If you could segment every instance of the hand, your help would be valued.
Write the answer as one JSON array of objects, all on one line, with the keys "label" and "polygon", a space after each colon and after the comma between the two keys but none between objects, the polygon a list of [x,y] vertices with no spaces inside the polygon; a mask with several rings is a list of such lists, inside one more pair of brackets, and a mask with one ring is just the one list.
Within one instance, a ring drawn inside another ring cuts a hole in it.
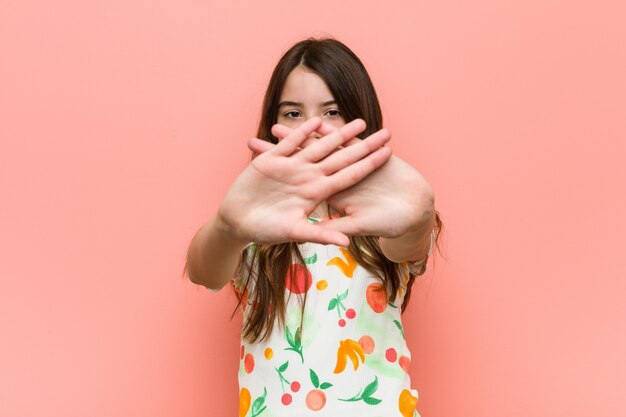
[{"label": "hand", "polygon": [[307,216],[316,207],[330,196],[357,183],[388,160],[391,154],[390,148],[382,146],[390,139],[388,132],[378,132],[350,147],[337,148],[363,131],[366,123],[359,119],[353,121],[315,141],[304,149],[299,148],[307,138],[321,126],[321,118],[313,118],[288,133],[276,146],[253,137],[247,145],[253,150],[257,150],[266,143],[272,147],[255,158],[251,163],[236,179],[229,189],[219,209],[218,219],[238,240],[258,243],[309,242],[347,246],[349,242],[348,236],[340,231],[316,226],[307,220]]},{"label": "hand", "polygon": [[[344,213],[344,217],[321,223],[318,226],[338,231],[347,235],[369,235],[390,238],[398,237],[410,232],[421,229],[426,222],[431,222],[434,215],[434,194],[431,187],[419,173],[407,163],[392,155],[382,166],[354,185],[330,196],[327,200],[330,205]],[[292,130],[277,123],[272,129],[273,134],[280,139],[287,136]],[[317,130],[324,134],[328,134],[334,130],[331,126],[324,124]],[[360,139],[356,138],[345,143],[348,149],[359,144]],[[315,138],[301,144],[305,149],[309,146],[313,146]],[[265,149],[276,145],[268,144]],[[385,128],[378,132],[388,132]]]}]

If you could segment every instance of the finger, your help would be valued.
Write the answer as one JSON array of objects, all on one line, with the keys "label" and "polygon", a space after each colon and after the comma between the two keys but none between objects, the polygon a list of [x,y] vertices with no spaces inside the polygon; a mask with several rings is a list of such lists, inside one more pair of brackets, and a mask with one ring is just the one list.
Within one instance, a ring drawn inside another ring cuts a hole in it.
[{"label": "finger", "polygon": [[284,138],[290,134],[290,133],[294,130],[290,128],[281,124],[276,124],[272,125],[271,131],[272,135],[280,140]]},{"label": "finger", "polygon": [[318,140],[298,153],[300,157],[310,162],[316,162],[324,158],[331,153],[337,150],[338,147],[349,140],[353,138],[365,130],[366,126],[365,122],[361,119],[356,119]]},{"label": "finger", "polygon": [[349,187],[357,183],[386,162],[391,157],[392,151],[389,146],[383,146],[371,153],[364,158],[344,168],[329,176],[321,177],[328,182],[328,196],[332,195]]},{"label": "finger", "polygon": [[[279,139],[282,139],[288,135],[293,129],[290,128],[281,124],[275,124],[271,130],[272,134]],[[324,136],[329,134],[338,129],[327,123],[323,122],[319,129],[315,130]],[[361,139],[356,137],[346,142],[338,148],[342,148],[345,146],[349,146],[354,145],[360,143]],[[308,138],[300,145],[302,149],[307,147],[316,141],[315,139]]]},{"label": "finger", "polygon": [[346,215],[346,216],[335,218],[331,220],[328,220],[318,224],[318,228],[322,229],[326,229],[334,231],[350,236],[355,236],[366,235],[361,225],[360,227],[357,219],[350,215]]},{"label": "finger", "polygon": [[[348,141],[343,143],[342,145],[338,146],[339,150],[346,146],[350,146],[356,144],[357,144],[362,140],[356,136]],[[302,148],[305,148],[309,146],[314,143],[317,139],[307,138],[301,145]],[[331,133],[338,128],[331,127],[331,129],[325,132],[320,131],[318,128],[317,132],[322,133],[323,137],[324,136]]]},{"label": "finger", "polygon": [[324,228],[317,226],[320,224],[311,224],[306,221],[306,224],[299,226],[293,231],[293,235],[289,237],[292,241],[301,242],[310,242],[324,244],[334,244],[338,246],[348,246],[350,242],[348,236],[338,230],[334,230],[331,228]]},{"label": "finger", "polygon": [[[248,142],[248,148],[254,152],[260,154],[268,151],[275,147],[276,145],[270,142],[266,141],[256,138],[251,138]],[[303,148],[298,147],[292,154],[292,155],[296,153]]]},{"label": "finger", "polygon": [[321,123],[321,119],[318,117],[313,117],[305,122],[295,129],[270,150],[273,154],[284,156],[289,156],[295,151],[306,138],[318,128]]},{"label": "finger", "polygon": [[247,145],[249,149],[259,154],[268,151],[274,147],[275,145],[267,141],[256,138],[251,138],[250,140],[249,138]]},{"label": "finger", "polygon": [[342,149],[328,156],[323,160],[318,163],[325,175],[329,175],[342,169],[360,160],[371,153],[377,150],[391,139],[391,133],[386,129],[382,129],[365,139],[361,140],[356,144]]},{"label": "finger", "polygon": [[[277,145],[270,142],[256,138],[250,138],[247,144],[248,148],[254,152],[260,154],[270,150]],[[281,140],[291,133],[294,130],[292,129],[280,124],[275,124],[271,130],[274,136]],[[322,123],[320,127],[316,131],[324,135],[329,134],[336,130],[336,128],[326,123]],[[355,137],[344,143],[343,146],[339,146],[338,149],[342,149],[346,146],[352,146],[360,143],[363,140]],[[306,148],[317,140],[309,137],[295,150],[299,152],[302,148]],[[339,168],[327,167],[325,172],[334,172]]]},{"label": "finger", "polygon": [[[284,138],[294,130],[282,124],[276,124],[272,126],[271,132],[274,136],[280,140]],[[323,136],[325,136],[338,129],[328,123],[322,122],[320,127],[315,131]],[[316,139],[307,138],[300,147],[305,147],[309,144],[313,143]]]},{"label": "finger", "polygon": [[[249,149],[259,154],[270,150],[276,145],[270,142],[256,138],[250,138],[247,144]],[[278,124],[271,129],[274,136],[281,139],[288,135],[293,130],[289,128]],[[300,145],[304,148],[315,142],[317,139],[308,138]],[[362,139],[353,138],[346,144],[351,145],[360,143]],[[321,134],[328,134],[333,132],[336,128],[329,128],[331,129],[318,130]],[[344,147],[340,146],[337,148],[341,149]],[[276,133],[274,133],[274,129],[276,129]],[[300,146],[298,150],[301,150]]]}]

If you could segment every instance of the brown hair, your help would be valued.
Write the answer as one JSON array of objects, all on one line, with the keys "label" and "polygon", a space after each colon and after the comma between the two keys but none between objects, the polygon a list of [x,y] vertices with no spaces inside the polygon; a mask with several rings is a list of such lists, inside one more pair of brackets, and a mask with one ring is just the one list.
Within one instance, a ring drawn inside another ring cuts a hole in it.
[{"label": "brown hair", "polygon": [[[271,127],[277,122],[279,101],[286,80],[291,71],[298,66],[304,66],[318,75],[326,82],[346,123],[357,118],[365,120],[367,128],[359,137],[363,139],[382,128],[382,114],[379,102],[371,80],[362,62],[346,45],[334,39],[315,39],[311,38],[299,42],[290,48],[279,61],[273,72],[264,98],[257,137],[272,143],[278,143],[278,139],[271,134]],[[277,244],[256,244],[242,252],[237,271],[243,282],[240,290],[234,287],[239,301],[233,312],[232,318],[240,306],[245,310],[247,303],[252,305],[242,330],[242,338],[251,343],[268,338],[276,319],[281,326],[285,323],[285,301],[284,297],[287,273],[294,263],[306,265],[295,241]],[[369,272],[380,278],[390,297],[389,301],[394,303],[400,284],[400,265],[387,259],[380,248],[377,236],[351,236],[348,250],[355,260]],[[410,273],[402,310],[408,305],[412,285],[416,276]],[[439,214],[436,211],[436,239],[438,243],[442,225]],[[306,291],[301,304],[303,314],[306,297]],[[255,281],[250,292],[248,286],[251,279]],[[302,313],[300,328],[302,330]],[[424,273],[423,268],[418,274]],[[258,156],[253,153],[252,158]]]}]

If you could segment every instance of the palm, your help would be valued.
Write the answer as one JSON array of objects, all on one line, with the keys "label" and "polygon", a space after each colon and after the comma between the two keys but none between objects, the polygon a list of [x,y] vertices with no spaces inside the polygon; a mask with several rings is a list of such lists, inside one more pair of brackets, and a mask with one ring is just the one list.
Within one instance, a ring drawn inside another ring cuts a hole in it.
[{"label": "palm", "polygon": [[[432,206],[433,193],[428,183],[417,171],[404,161],[392,155],[387,162],[359,182],[328,197],[327,201],[331,206],[346,214],[342,217],[320,225],[340,231],[348,235],[369,235],[383,237],[397,237],[407,232],[410,227],[418,223],[421,218]],[[288,134],[289,130],[281,125],[274,132],[280,135]],[[359,143],[360,139],[354,139],[347,143],[351,146]],[[312,145],[314,141],[309,141],[302,144],[305,148]],[[328,133],[329,129],[323,132]]]},{"label": "palm", "polygon": [[390,159],[381,167],[356,184],[347,189],[328,197],[329,204],[347,215],[343,218],[335,220],[334,228],[348,234],[363,235],[368,235],[391,238],[400,236],[406,232],[410,227],[418,222],[426,202],[424,197],[428,192],[428,185],[418,172],[405,162],[392,155]]},{"label": "palm", "polygon": [[[277,145],[259,155],[234,181],[220,207],[219,215],[222,220],[239,239],[261,243],[277,243],[289,241],[347,244],[349,238],[341,231],[314,226],[308,222],[306,216],[320,203],[332,195],[355,184],[384,163],[390,156],[389,149],[381,146],[390,139],[387,134],[373,134],[357,146],[347,147],[335,152],[339,146],[364,130],[364,123],[357,120],[331,133],[303,150],[299,147],[304,141],[322,122],[318,119],[312,119],[290,133]],[[261,140],[253,139],[251,143]]]},{"label": "palm", "polygon": [[259,156],[243,171],[230,188],[222,204],[222,212],[227,212],[232,219],[236,219],[237,229],[251,241],[262,243],[270,242],[275,243],[290,240],[298,240],[298,234],[306,225],[306,213],[311,212],[326,194],[321,182],[319,173],[312,169],[302,170],[294,166],[295,159],[287,158],[269,154]]}]

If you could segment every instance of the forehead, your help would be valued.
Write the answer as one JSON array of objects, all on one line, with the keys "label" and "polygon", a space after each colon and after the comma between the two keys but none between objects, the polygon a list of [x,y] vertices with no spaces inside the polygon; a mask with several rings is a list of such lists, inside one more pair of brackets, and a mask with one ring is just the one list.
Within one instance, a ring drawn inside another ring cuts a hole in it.
[{"label": "forehead", "polygon": [[280,101],[317,102],[325,102],[333,99],[332,94],[323,79],[317,74],[305,68],[298,66],[291,71],[286,80],[281,94]]}]

